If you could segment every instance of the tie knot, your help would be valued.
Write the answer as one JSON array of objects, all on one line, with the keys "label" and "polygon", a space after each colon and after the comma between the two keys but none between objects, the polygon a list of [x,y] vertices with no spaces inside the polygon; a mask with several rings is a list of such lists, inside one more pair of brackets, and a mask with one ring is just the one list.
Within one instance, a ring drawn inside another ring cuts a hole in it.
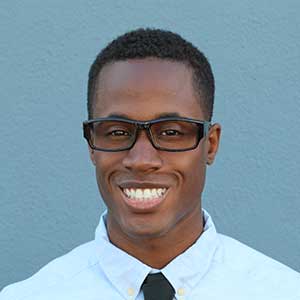
[{"label": "tie knot", "polygon": [[154,274],[149,274],[144,281],[142,285],[142,288],[144,295],[145,300],[173,300],[175,292],[174,288],[172,286],[165,276],[161,273],[156,273]]}]

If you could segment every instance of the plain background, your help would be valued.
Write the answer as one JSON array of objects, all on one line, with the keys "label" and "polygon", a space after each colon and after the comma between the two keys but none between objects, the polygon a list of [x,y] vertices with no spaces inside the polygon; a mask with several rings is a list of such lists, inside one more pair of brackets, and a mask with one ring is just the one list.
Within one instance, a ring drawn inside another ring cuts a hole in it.
[{"label": "plain background", "polygon": [[0,118],[0,289],[8,284],[29,277],[52,259],[93,238],[95,228],[104,207],[99,196],[92,165],[89,161],[87,146],[82,136],[81,121],[86,119],[86,87],[88,70],[97,53],[107,42],[128,30],[140,27],[157,27],[177,32],[200,48],[209,57],[216,79],[216,93],[214,121],[223,125],[222,141],[215,164],[208,169],[206,188],[203,198],[204,207],[211,213],[219,231],[234,237],[268,255],[300,271],[300,205],[299,201],[300,189],[299,171],[300,161],[300,94],[299,89],[300,67],[300,1],[258,1],[101,1],[97,0],[69,1],[7,0],[0,3],[0,65],[1,79],[0,99],[1,103]]}]

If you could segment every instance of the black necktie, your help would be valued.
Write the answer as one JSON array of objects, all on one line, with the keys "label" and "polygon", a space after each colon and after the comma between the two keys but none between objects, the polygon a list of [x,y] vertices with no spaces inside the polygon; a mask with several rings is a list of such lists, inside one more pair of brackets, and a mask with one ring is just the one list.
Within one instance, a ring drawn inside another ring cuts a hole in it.
[{"label": "black necktie", "polygon": [[172,286],[166,278],[162,273],[156,273],[154,274],[149,274],[146,278],[142,285],[142,288],[144,295],[145,300],[173,300],[175,292],[174,288]]}]

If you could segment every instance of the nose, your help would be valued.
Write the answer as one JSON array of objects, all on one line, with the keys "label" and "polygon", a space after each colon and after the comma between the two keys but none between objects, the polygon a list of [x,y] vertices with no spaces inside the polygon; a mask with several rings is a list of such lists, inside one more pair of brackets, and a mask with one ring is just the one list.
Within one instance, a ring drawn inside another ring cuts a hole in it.
[{"label": "nose", "polygon": [[162,166],[162,160],[157,149],[154,148],[149,139],[145,130],[141,130],[133,147],[129,150],[127,154],[123,160],[123,164],[126,168],[136,172],[149,172],[154,171],[158,169]]}]

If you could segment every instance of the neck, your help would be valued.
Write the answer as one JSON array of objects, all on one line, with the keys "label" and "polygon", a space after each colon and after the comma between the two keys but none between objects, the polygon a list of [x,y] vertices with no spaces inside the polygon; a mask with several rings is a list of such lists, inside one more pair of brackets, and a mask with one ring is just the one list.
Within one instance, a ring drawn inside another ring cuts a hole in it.
[{"label": "neck", "polygon": [[157,269],[161,269],[191,246],[199,238],[203,231],[203,220],[201,210],[195,210],[195,212],[190,216],[182,220],[173,228],[161,236],[153,237],[134,236],[134,237],[124,234],[120,234],[122,231],[114,231],[114,226],[110,226],[110,222],[108,222],[108,232],[110,240],[114,245],[148,265]]}]

